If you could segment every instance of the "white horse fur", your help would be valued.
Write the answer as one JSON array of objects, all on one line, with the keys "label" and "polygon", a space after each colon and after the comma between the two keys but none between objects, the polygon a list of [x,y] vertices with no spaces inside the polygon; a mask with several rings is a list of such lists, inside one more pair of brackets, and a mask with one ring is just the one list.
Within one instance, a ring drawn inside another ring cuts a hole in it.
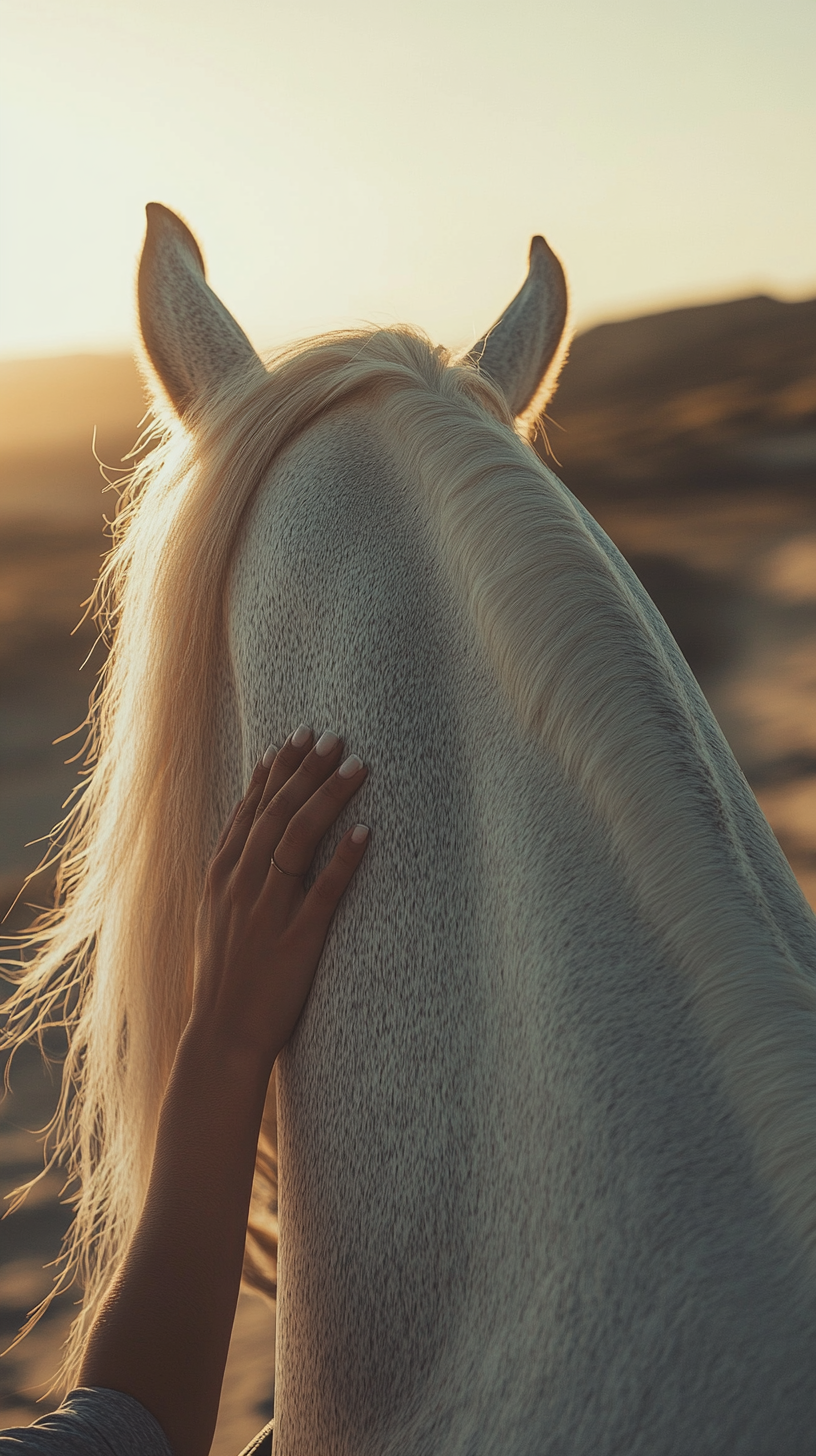
[{"label": "white horse fur", "polygon": [[[72,939],[85,1008],[73,1034],[87,1064],[119,1049],[106,1074],[119,1100],[70,1073],[127,1164],[125,1193],[113,1175],[86,1208],[120,1220],[103,1252],[109,1279],[144,1183],[160,1094],[189,999],[189,930],[204,863],[221,817],[263,749],[302,722],[339,731],[371,772],[349,815],[372,824],[370,850],[336,917],[306,1011],[278,1066],[279,1246],[275,1456],[813,1456],[816,1428],[816,924],[668,628],[612,543],[533,451],[512,419],[552,389],[567,305],[562,270],[542,239],[534,241],[529,281],[492,333],[459,365],[408,330],[330,337],[293,352],[268,371],[207,285],[195,240],[172,212],[152,205],[139,288],[142,337],[188,453],[174,467],[167,447],[143,473],[122,532],[117,691],[97,729],[99,797],[53,938],[82,900],[83,876],[110,877]],[[143,853],[182,867],[167,907],[143,867],[137,895],[115,825],[137,836],[153,814]],[[63,1144],[89,1189],[106,1160],[65,1112]],[[153,775],[169,805],[165,830],[150,797]],[[176,946],[155,976],[156,944]]]}]

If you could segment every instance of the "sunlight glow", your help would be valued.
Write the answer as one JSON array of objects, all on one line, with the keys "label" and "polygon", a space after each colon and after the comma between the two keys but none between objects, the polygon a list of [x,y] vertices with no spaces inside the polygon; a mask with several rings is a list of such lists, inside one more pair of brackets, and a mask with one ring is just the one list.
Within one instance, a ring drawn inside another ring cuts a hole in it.
[{"label": "sunlight glow", "polygon": [[410,320],[448,344],[473,340],[522,281],[530,235],[542,230],[567,263],[579,323],[680,303],[765,290],[792,297],[816,291],[816,191],[811,184],[816,138],[816,91],[812,84],[816,9],[811,0],[690,0],[683,8],[655,6],[648,0],[508,0],[501,6],[481,0],[353,0],[341,7],[319,0],[286,5],[274,0],[87,0],[31,0],[6,9],[2,52],[0,300],[0,355],[125,347],[133,334],[133,273],[147,200],[160,199],[185,216],[203,243],[212,280],[259,347],[340,324]]}]

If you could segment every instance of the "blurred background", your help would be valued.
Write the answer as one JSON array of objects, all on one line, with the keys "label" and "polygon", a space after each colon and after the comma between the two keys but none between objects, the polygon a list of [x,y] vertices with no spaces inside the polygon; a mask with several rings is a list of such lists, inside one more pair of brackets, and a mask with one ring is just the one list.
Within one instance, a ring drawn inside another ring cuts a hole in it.
[{"label": "blurred background", "polygon": [[[692,0],[678,8],[640,0],[502,0],[346,1],[176,0],[0,0],[0,899],[11,907],[75,781],[82,735],[54,744],[81,723],[101,657],[89,622],[72,635],[106,547],[102,520],[116,509],[93,453],[114,472],[135,441],[146,404],[134,362],[133,284],[146,200],[159,199],[185,215],[203,244],[212,283],[260,349],[333,326],[409,321],[450,346],[470,344],[504,307],[523,279],[530,235],[543,231],[568,269],[577,337],[546,427],[559,472],[625,552],[675,632],[809,899],[816,906],[816,98],[812,83],[816,16],[811,0]],[[53,1173],[0,1229],[0,1338],[5,1346],[47,1287],[67,1217]],[[215,1454],[235,1454],[271,1412],[275,1313],[249,1296],[240,1305]],[[32,1176],[41,1156],[32,1133],[53,1106],[54,1086],[34,1054],[20,1057],[0,1117],[0,1192]],[[0,1365],[0,1427],[36,1418],[72,1311],[69,1296]],[[45,875],[11,909],[6,928],[21,929],[49,893]]]}]

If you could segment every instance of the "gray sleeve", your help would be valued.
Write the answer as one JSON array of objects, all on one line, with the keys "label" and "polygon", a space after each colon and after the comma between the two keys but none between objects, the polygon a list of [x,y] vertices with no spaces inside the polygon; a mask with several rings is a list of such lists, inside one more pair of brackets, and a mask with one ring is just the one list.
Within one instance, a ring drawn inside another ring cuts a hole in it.
[{"label": "gray sleeve", "polygon": [[101,1388],[79,1388],[70,1392],[58,1410],[39,1419],[32,1426],[0,1430],[0,1456],[173,1456],[162,1429],[153,1416],[135,1398],[113,1390]]}]

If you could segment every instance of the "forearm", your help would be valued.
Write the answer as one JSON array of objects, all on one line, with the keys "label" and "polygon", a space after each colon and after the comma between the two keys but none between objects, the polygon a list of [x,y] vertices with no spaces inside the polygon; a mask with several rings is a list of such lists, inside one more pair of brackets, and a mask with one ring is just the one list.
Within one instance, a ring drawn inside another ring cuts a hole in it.
[{"label": "forearm", "polygon": [[144,1211],[121,1271],[90,1335],[80,1378],[82,1384],[108,1387],[135,1396],[160,1421],[175,1456],[206,1456],[211,1443],[239,1287],[256,1150],[269,1071],[227,1051],[207,1028],[191,1026],[182,1040],[163,1107],[152,1174]]},{"label": "forearm", "polygon": [[366,768],[353,755],[340,765],[342,741],[328,732],[310,749],[312,730],[301,726],[270,762],[271,752],[257,765],[248,791],[225,826],[208,871],[196,925],[194,1014],[182,1040],[164,1101],[146,1206],[120,1272],[91,1333],[80,1375],[83,1385],[105,1387],[135,1397],[160,1422],[175,1456],[207,1456],[211,1443],[240,1281],[257,1143],[269,1077],[277,1055],[290,1037],[308,995],[332,916],[365,852],[368,830],[363,824],[346,833],[308,891],[302,885],[320,841],[365,779]]}]

